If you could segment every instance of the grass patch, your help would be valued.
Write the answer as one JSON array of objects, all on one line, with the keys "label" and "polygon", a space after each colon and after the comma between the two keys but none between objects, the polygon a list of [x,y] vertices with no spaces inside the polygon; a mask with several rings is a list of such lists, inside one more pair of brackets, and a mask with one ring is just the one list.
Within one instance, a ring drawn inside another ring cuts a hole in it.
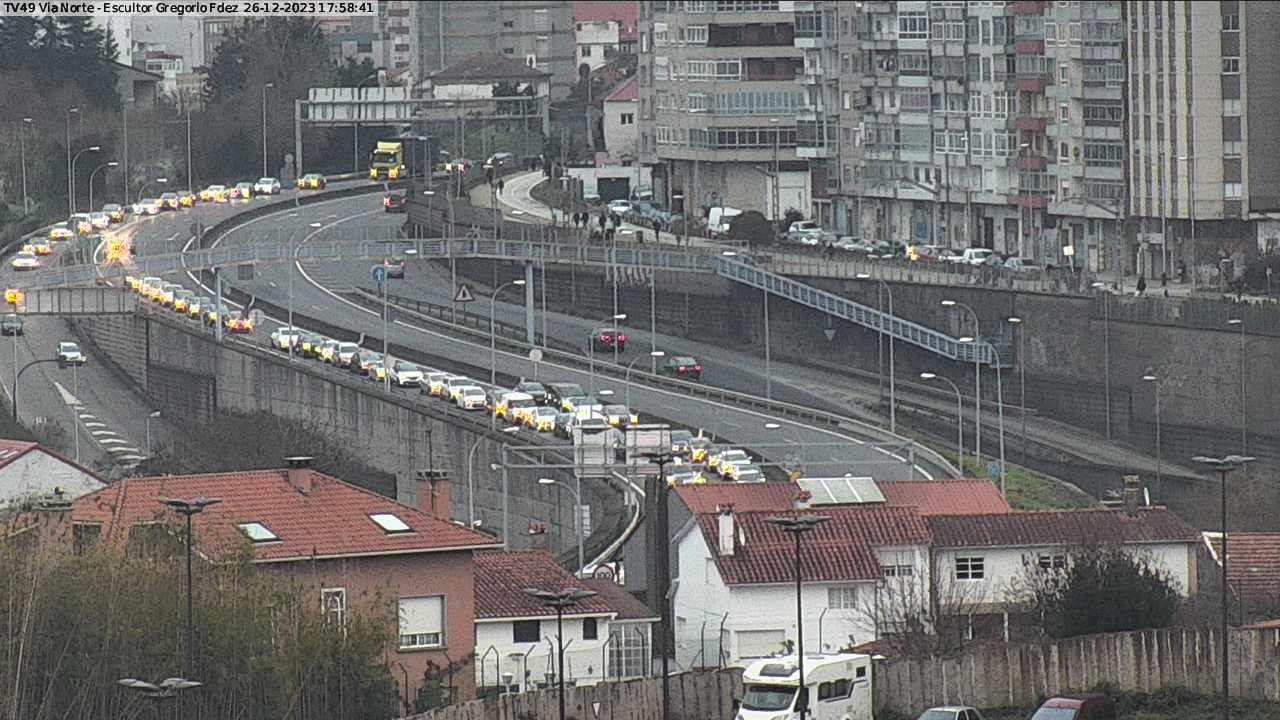
[{"label": "grass patch", "polygon": [[[1025,511],[1036,510],[1069,509],[1096,506],[1098,502],[1086,493],[1053,478],[1009,462],[1006,457],[1006,497],[1012,509]],[[966,455],[961,470],[965,477],[986,478],[986,461],[980,464],[970,455]],[[916,440],[949,460],[954,461],[956,450],[933,442]]]}]

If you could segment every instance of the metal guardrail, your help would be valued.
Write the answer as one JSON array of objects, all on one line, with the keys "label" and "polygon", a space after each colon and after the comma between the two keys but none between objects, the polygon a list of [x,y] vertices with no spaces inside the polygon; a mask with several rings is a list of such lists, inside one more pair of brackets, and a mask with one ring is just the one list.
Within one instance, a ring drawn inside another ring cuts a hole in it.
[{"label": "metal guardrail", "polygon": [[980,362],[990,364],[997,358],[989,344],[963,343],[947,334],[858,303],[837,295],[758,267],[754,264],[733,257],[717,256],[713,260],[718,275],[847,321],[881,332],[885,332],[895,338],[953,360],[974,362],[976,352],[980,352]]},{"label": "metal guardrail", "polygon": [[24,293],[23,301],[14,312],[22,316],[43,315],[72,316],[87,316],[113,314],[131,314],[136,311],[138,304],[137,295],[122,288],[106,287],[70,287],[66,288],[43,289],[35,290]]}]

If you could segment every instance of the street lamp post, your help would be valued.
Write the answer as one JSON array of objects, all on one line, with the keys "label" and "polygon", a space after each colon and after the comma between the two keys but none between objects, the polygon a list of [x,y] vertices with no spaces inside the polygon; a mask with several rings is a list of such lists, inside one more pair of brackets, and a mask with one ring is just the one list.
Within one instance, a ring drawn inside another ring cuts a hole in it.
[{"label": "street lamp post", "polygon": [[[1002,370],[999,362],[995,362],[997,381],[998,436],[999,443],[1000,488],[1002,497],[1006,496],[1006,469],[1003,402],[1002,379]],[[996,355],[995,347],[987,343],[994,359]]]},{"label": "street lamp post", "polygon": [[1162,470],[1160,400],[1160,386],[1159,379],[1153,371],[1149,371],[1140,378],[1145,382],[1152,383],[1154,394],[1155,432],[1156,462],[1156,499],[1162,498],[1161,492]]},{"label": "street lamp post", "polygon": [[21,118],[19,126],[20,145],[22,184],[23,202],[23,212],[24,216],[30,212],[27,183],[27,171],[25,149],[25,132],[26,126],[33,124],[33,119],[29,117]]},{"label": "street lamp post", "polygon": [[1219,458],[1195,455],[1192,460],[1219,475],[1221,490],[1221,546],[1220,550],[1222,594],[1221,611],[1221,648],[1220,652],[1222,665],[1222,720],[1229,720],[1230,715],[1229,700],[1230,695],[1229,680],[1229,619],[1230,589],[1228,583],[1227,491],[1226,486],[1227,475],[1233,471],[1242,469],[1255,458],[1241,455],[1229,455]]},{"label": "street lamp post", "polygon": [[[804,471],[804,446],[802,442],[797,439],[787,437],[784,433],[784,438],[796,448],[796,469],[803,473]],[[763,424],[764,429],[771,431],[781,431],[783,426],[779,422],[770,421]],[[788,472],[793,471],[788,468]]]},{"label": "street lamp post", "polygon": [[554,608],[556,612],[558,668],[557,674],[559,711],[559,720],[566,720],[564,663],[563,615],[565,609],[597,594],[592,591],[569,588],[556,591],[548,591],[535,588],[527,588],[522,591],[531,597],[539,600],[545,605]]},{"label": "street lamp post", "polygon": [[957,406],[957,468],[963,476],[963,459],[964,455],[963,440],[963,414],[962,395],[960,390],[956,383],[945,377],[928,372],[922,372],[919,377],[923,380],[929,381],[936,380],[943,382],[949,385],[956,394]]},{"label": "street lamp post", "polygon": [[70,163],[71,173],[70,183],[71,193],[69,196],[69,206],[71,209],[71,214],[75,214],[76,210],[74,192],[74,179],[75,165],[81,155],[87,152],[96,152],[100,151],[100,146],[90,146],[75,153]]},{"label": "street lamp post", "polygon": [[15,424],[18,423],[18,392],[21,375],[28,369],[34,365],[48,363],[58,363],[62,362],[58,358],[35,359],[22,366],[14,375],[14,382],[12,402],[12,418]]},{"label": "street lamp post", "polygon": [[1240,392],[1241,432],[1241,455],[1248,453],[1247,397],[1246,382],[1247,377],[1246,368],[1246,326],[1243,318],[1229,318],[1227,322],[1232,326],[1238,326],[1240,331],[1240,368],[1239,372],[1240,380]]},{"label": "street lamp post", "polygon": [[[630,375],[635,363],[646,355],[641,355],[633,359],[627,366],[625,376],[625,403],[629,410],[631,408],[630,397],[631,384]],[[655,360],[665,356],[665,351],[659,350],[651,350],[647,356]]]},{"label": "street lamp post", "polygon": [[584,547],[584,529],[582,521],[581,477],[576,474],[577,482],[577,487],[572,486],[554,479],[544,477],[538,479],[538,484],[546,486],[558,486],[569,491],[573,496],[575,501],[574,512],[574,524],[577,547],[577,570],[574,575],[581,575],[585,566]]},{"label": "street lamp post", "polygon": [[[890,394],[889,398],[890,432],[896,434],[896,396],[894,346],[894,339],[892,333],[886,333],[883,324],[883,318],[881,318],[881,325],[879,334],[882,345],[886,334],[888,335],[889,353],[889,380]],[[888,309],[889,321],[892,326],[894,317],[893,302],[893,296],[891,286],[882,279],[876,278],[879,288],[883,288],[888,297]],[[868,273],[859,273],[854,276],[861,280],[872,279]],[[879,306],[880,293],[878,291],[877,298]]]},{"label": "street lamp post", "polygon": [[974,350],[975,392],[975,458],[981,465],[981,432],[982,428],[981,399],[981,380],[980,363],[981,357],[980,322],[976,312],[967,304],[947,299],[941,301],[941,305],[948,307],[959,307],[965,309],[971,314],[974,325],[974,334],[973,338]]},{"label": "street lamp post", "polygon": [[67,161],[67,183],[68,205],[68,215],[74,214],[74,193],[72,159],[70,125],[71,115],[81,112],[78,107],[72,107],[67,110],[65,116],[65,145]]},{"label": "street lamp post", "polygon": [[140,202],[144,194],[151,184],[167,184],[167,178],[161,177],[151,181],[145,182],[140,189],[137,197],[137,201]]},{"label": "street lamp post", "polygon": [[614,330],[614,346],[616,349],[617,343],[617,334],[616,329],[618,321],[627,319],[626,313],[619,313],[615,312],[611,317],[605,318],[592,329],[588,338],[589,371],[591,392],[595,393],[596,381],[594,367],[594,341],[597,331],[601,330],[605,327],[605,323],[612,322]]},{"label": "street lamp post", "polygon": [[802,598],[801,539],[803,534],[813,530],[829,519],[827,516],[811,514],[768,517],[766,521],[794,536],[794,575],[796,594],[797,650],[798,666],[798,690],[796,702],[799,720],[806,720],[808,706],[808,694],[804,678],[804,644]]},{"label": "street lamp post", "polygon": [[654,544],[658,551],[656,561],[657,579],[661,587],[654,589],[653,598],[661,601],[662,653],[662,720],[671,720],[670,708],[669,665],[671,650],[672,631],[671,627],[670,536],[668,507],[669,493],[665,470],[666,466],[674,462],[676,457],[669,451],[643,453],[645,458],[658,467],[658,475],[653,486],[655,502],[656,525],[655,530],[657,540]]},{"label": "street lamp post", "polygon": [[202,512],[210,506],[221,502],[220,498],[199,496],[189,499],[162,497],[158,499],[160,503],[174,510],[185,517],[186,547],[186,589],[187,593],[186,622],[185,671],[188,676],[192,675],[194,641],[192,565],[193,549],[193,540],[192,517]]},{"label": "street lamp post", "polygon": [[161,417],[161,411],[157,410],[149,413],[146,419],[146,450],[148,459],[152,456],[152,420],[157,419]]},{"label": "street lamp post", "polygon": [[1110,383],[1109,334],[1109,300],[1110,294],[1105,288],[1104,282],[1094,282],[1089,286],[1093,289],[1102,291],[1104,302],[1104,399],[1105,433],[1108,440],[1112,439],[1111,414]]},{"label": "street lamp post", "polygon": [[89,180],[88,209],[91,213],[93,210],[93,186],[94,178],[99,171],[108,167],[115,167],[120,164],[116,161],[110,161],[100,165],[93,170],[90,175]]},{"label": "street lamp post", "polygon": [[1020,393],[1021,453],[1024,466],[1027,461],[1026,407],[1025,400],[1025,338],[1026,332],[1023,318],[1017,316],[1007,317],[1007,322],[1017,327],[1019,347],[1018,356]]},{"label": "street lamp post", "polygon": [[262,173],[265,178],[268,174],[268,142],[267,135],[266,90],[276,87],[274,82],[268,82],[263,85],[261,95],[262,101],[261,105],[262,125],[263,163],[263,168]]},{"label": "street lamp post", "polygon": [[526,283],[524,279],[515,279],[501,285],[496,288],[491,296],[490,315],[491,365],[491,376],[490,385],[496,384],[496,332],[495,328],[496,298],[503,288],[511,285],[522,286]]}]

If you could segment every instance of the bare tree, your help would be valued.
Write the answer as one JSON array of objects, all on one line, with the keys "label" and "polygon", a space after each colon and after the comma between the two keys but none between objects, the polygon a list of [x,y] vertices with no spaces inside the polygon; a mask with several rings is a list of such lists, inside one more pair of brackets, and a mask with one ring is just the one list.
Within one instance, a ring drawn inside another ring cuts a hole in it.
[{"label": "bare tree", "polygon": [[876,591],[860,603],[859,611],[874,631],[877,643],[894,655],[915,658],[955,655],[971,637],[970,624],[973,616],[979,613],[987,599],[982,584],[946,581],[916,572],[919,568],[900,566],[894,569],[895,574],[877,583]]}]

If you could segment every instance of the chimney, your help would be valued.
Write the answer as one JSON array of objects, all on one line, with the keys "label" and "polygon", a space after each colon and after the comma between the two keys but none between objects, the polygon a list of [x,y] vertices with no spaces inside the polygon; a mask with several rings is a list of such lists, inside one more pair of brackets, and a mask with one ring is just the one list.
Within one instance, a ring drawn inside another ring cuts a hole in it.
[{"label": "chimney", "polygon": [[718,551],[721,556],[733,556],[735,552],[735,524],[732,504],[718,508]]},{"label": "chimney", "polygon": [[1138,475],[1127,475],[1123,477],[1123,489],[1122,494],[1124,511],[1131,516],[1136,516],[1140,501],[1141,493],[1141,489]]},{"label": "chimney", "polygon": [[451,521],[450,495],[449,488],[450,483],[447,473],[442,470],[420,470],[414,472],[414,500],[410,504],[425,513],[446,521]]},{"label": "chimney", "polygon": [[531,521],[528,526],[529,548],[537,550],[546,550],[546,524],[541,522]]},{"label": "chimney", "polygon": [[800,490],[793,499],[793,507],[798,510],[808,508],[812,498],[812,494],[806,490]]},{"label": "chimney", "polygon": [[314,458],[309,456],[292,456],[285,458],[287,468],[286,475],[287,482],[304,495],[310,494],[313,488],[313,476],[310,467]]}]

